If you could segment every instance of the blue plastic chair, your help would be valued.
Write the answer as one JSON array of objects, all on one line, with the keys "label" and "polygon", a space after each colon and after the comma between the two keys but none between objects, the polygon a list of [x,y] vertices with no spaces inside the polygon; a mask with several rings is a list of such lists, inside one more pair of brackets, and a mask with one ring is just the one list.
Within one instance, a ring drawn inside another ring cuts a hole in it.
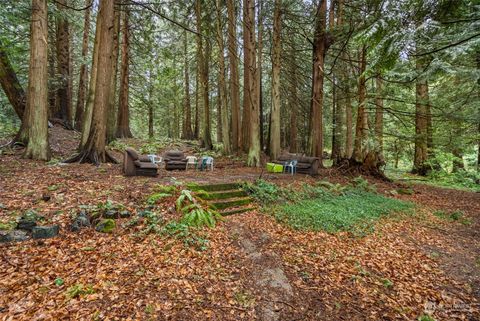
[{"label": "blue plastic chair", "polygon": [[292,175],[295,173],[296,173],[297,165],[298,161],[297,160],[293,160],[291,161],[286,163],[284,167],[285,172],[289,173],[288,172],[290,171]]}]

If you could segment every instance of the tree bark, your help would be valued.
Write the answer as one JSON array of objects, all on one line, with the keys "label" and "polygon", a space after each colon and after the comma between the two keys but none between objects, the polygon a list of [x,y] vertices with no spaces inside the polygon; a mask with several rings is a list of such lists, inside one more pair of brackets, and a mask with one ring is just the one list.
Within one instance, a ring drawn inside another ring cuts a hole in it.
[{"label": "tree bark", "polygon": [[27,102],[24,122],[28,131],[28,141],[24,155],[27,158],[46,161],[50,159],[50,150],[48,140],[48,45],[47,41],[48,35],[47,4],[47,0],[32,0],[32,12],[30,34],[30,58]]},{"label": "tree bark", "polygon": [[219,57],[218,55],[219,63],[219,113],[221,112],[220,118],[221,120],[221,140],[223,143],[223,151],[226,155],[231,154],[230,131],[228,116],[227,88],[225,78],[225,61],[224,54],[225,48],[223,36],[223,28],[221,8],[221,0],[216,0],[217,20],[217,41],[219,48]]},{"label": "tree bark", "polygon": [[363,163],[364,159],[368,152],[367,144],[368,134],[368,118],[365,107],[366,101],[366,80],[365,76],[366,64],[366,45],[363,45],[360,54],[360,74],[358,88],[358,106],[357,119],[355,131],[355,137],[354,144],[353,157],[356,162]]},{"label": "tree bark", "polygon": [[[346,126],[346,130],[345,153],[345,158],[347,159],[351,159],[353,155],[353,115],[352,104],[351,100],[350,91],[347,84],[344,94],[345,94],[345,108]],[[348,73],[346,73],[347,77]]]},{"label": "tree bark", "polygon": [[7,53],[4,46],[0,40],[0,83],[5,94],[17,115],[22,121],[23,117],[24,111],[26,107],[26,95],[20,83],[8,57]]},{"label": "tree bark", "polygon": [[248,143],[248,155],[247,162],[248,166],[256,167],[260,166],[260,156],[261,148],[260,143],[259,120],[260,115],[259,108],[259,92],[257,87],[259,79],[257,75],[258,69],[256,62],[255,43],[255,0],[244,0],[245,8],[244,6],[246,20],[244,23],[248,36],[244,35],[245,56],[248,58],[244,73],[248,74],[247,78],[248,82],[244,86],[244,91],[248,91],[248,96],[247,105],[249,121],[246,122],[249,124]]},{"label": "tree bark", "polygon": [[375,112],[375,127],[374,125],[375,135],[376,149],[379,154],[378,155],[383,159],[383,119],[384,105],[382,96],[383,96],[382,92],[383,88],[383,82],[380,75],[376,75],[376,92],[375,103],[376,107]]},{"label": "tree bark", "polygon": [[121,12],[118,6],[120,4],[119,0],[115,0],[114,16],[113,39],[112,64],[112,68],[109,98],[107,116],[107,143],[111,142],[115,139],[116,129],[117,112],[116,108],[117,80],[118,68],[119,46],[120,26]]},{"label": "tree bark", "polygon": [[[88,70],[87,66],[85,62],[87,58],[88,52],[88,46],[90,29],[90,25],[91,5],[85,10],[84,19],[84,26],[81,57],[82,57],[82,63],[80,67],[80,75],[78,87],[77,103],[76,107],[74,128],[80,131],[82,128],[82,121],[85,105],[85,95],[88,88]],[[88,6],[92,0],[85,0],[85,5]]]},{"label": "tree bark", "polygon": [[64,125],[67,129],[73,129],[72,124],[72,103],[71,99],[72,95],[72,91],[70,79],[71,75],[70,74],[70,37],[69,22],[62,14],[65,10],[66,0],[57,0],[57,9],[61,12],[57,17],[57,25],[56,34],[57,38],[56,42],[57,64],[57,71],[59,78],[59,83],[56,94],[56,107],[53,116],[63,121]]},{"label": "tree bark", "polygon": [[[154,121],[153,100],[153,92],[154,86],[152,81],[149,82],[149,90],[148,111],[148,136],[151,140],[154,136]],[[152,74],[152,70],[150,70],[150,80],[151,80]]]},{"label": "tree bark", "polygon": [[200,108],[199,103],[200,105],[199,94],[199,65],[197,60],[197,66],[195,74],[195,109],[194,130],[194,137],[195,139],[199,139],[200,135],[200,125],[199,127],[200,119],[199,121],[200,115]]},{"label": "tree bark", "polygon": [[423,71],[424,66],[421,58],[417,58],[416,63],[416,69],[419,74],[416,81],[416,101],[415,124],[415,145],[414,162],[412,172],[421,175],[426,175],[429,170],[426,163],[428,159],[428,131],[427,110],[427,106],[429,103],[428,82],[425,76],[421,74]]},{"label": "tree bark", "polygon": [[184,64],[184,78],[185,82],[184,105],[184,109],[185,113],[184,118],[184,139],[192,140],[194,137],[192,130],[191,110],[190,93],[189,69],[188,58],[188,53],[187,49],[188,43],[188,35],[185,30],[184,37],[184,53],[185,57]]},{"label": "tree bark", "polygon": [[130,129],[129,92],[129,51],[130,39],[129,16],[129,12],[126,6],[123,13],[123,19],[122,30],[123,42],[121,48],[121,70],[119,106],[117,123],[116,138],[129,138],[133,137]]},{"label": "tree bark", "polygon": [[281,8],[282,4],[281,0],[275,0],[274,9],[273,29],[272,60],[272,108],[270,122],[270,145],[269,143],[270,158],[273,160],[277,159],[280,153],[280,110],[281,106],[280,91],[280,80],[281,58]]},{"label": "tree bark", "polygon": [[297,90],[298,85],[296,65],[296,54],[297,53],[293,52],[292,57],[292,62],[290,66],[290,74],[292,78],[290,84],[290,93],[288,97],[288,101],[290,112],[290,123],[289,146],[289,151],[292,153],[297,153],[298,149],[298,127],[297,123],[298,103],[299,103],[298,98]]},{"label": "tree bark", "polygon": [[252,42],[255,36],[254,35],[254,19],[250,19],[249,14],[252,0],[243,0],[243,21],[244,53],[243,57],[244,63],[243,84],[244,82],[243,99],[242,131],[242,148],[244,151],[248,151],[250,142],[251,125],[250,120],[251,101],[252,99],[251,95],[253,91],[251,90],[253,81],[254,81],[251,77],[253,70],[249,70],[255,66],[251,64],[253,59],[251,50],[248,49]]},{"label": "tree bark", "polygon": [[258,27],[257,32],[258,36],[257,45],[256,44],[258,54],[257,61],[255,93],[258,100],[259,128],[260,150],[263,150],[264,144],[264,135],[263,131],[264,127],[263,116],[263,102],[262,79],[263,71],[262,73],[263,51],[263,0],[258,0],[258,16],[257,23]]},{"label": "tree bark", "polygon": [[314,156],[319,158],[321,168],[323,165],[323,102],[324,64],[324,60],[326,52],[326,0],[320,0],[317,7],[316,24],[315,29],[313,49],[313,65],[312,88],[311,113],[311,131],[310,135],[311,139],[311,154]]},{"label": "tree bark", "polygon": [[101,37],[100,34],[102,27],[102,20],[97,17],[96,22],[95,38],[94,43],[92,58],[92,64],[87,98],[84,111],[82,115],[81,123],[82,125],[82,134],[79,147],[79,150],[82,150],[85,145],[87,141],[89,136],[92,119],[93,110],[96,88],[97,75],[98,67],[98,63],[100,40]]},{"label": "tree bark", "polygon": [[196,0],[195,7],[197,30],[198,33],[197,38],[198,62],[200,68],[199,73],[199,79],[201,91],[200,90],[204,115],[203,123],[202,140],[203,146],[207,149],[212,149],[211,128],[210,119],[209,96],[209,84],[208,80],[209,64],[209,59],[211,50],[209,40],[206,41],[205,49],[203,48],[202,23],[201,0]]},{"label": "tree bark", "polygon": [[237,42],[235,18],[235,6],[233,0],[227,0],[228,26],[228,50],[230,70],[230,78],[229,82],[230,86],[230,94],[232,110],[231,122],[232,142],[232,148],[234,152],[238,152],[239,150],[241,136],[240,117],[240,101],[239,78],[237,48]]},{"label": "tree bark", "polygon": [[114,25],[114,0],[101,0],[99,11],[97,18],[102,21],[96,24],[102,27],[96,34],[98,38],[98,50],[97,65],[103,67],[97,68],[96,81],[90,83],[95,85],[95,92],[92,117],[90,129],[86,144],[80,149],[80,154],[68,161],[90,162],[97,165],[102,162],[111,161],[116,161],[106,151],[106,135],[107,115],[111,81],[112,65],[112,58]]}]

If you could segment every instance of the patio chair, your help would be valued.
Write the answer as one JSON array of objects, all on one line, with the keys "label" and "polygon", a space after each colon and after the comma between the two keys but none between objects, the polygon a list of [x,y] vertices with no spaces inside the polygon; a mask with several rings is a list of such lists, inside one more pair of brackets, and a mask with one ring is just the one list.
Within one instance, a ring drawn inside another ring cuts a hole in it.
[{"label": "patio chair", "polygon": [[194,156],[187,156],[186,158],[187,162],[186,165],[186,169],[188,169],[188,166],[191,165],[192,165],[194,169],[195,168],[198,162],[198,158]]},{"label": "patio chair", "polygon": [[200,168],[198,169],[203,170],[207,170],[209,167],[213,172],[214,160],[212,157],[208,156],[203,156],[201,159]]},{"label": "patio chair", "polygon": [[147,155],[152,163],[157,164],[161,163],[163,160],[163,158],[154,154],[151,154]]},{"label": "patio chair", "polygon": [[293,160],[291,161],[286,163],[284,167],[284,169],[286,173],[291,172],[292,176],[295,172],[296,174],[296,170],[298,162],[297,160]]}]

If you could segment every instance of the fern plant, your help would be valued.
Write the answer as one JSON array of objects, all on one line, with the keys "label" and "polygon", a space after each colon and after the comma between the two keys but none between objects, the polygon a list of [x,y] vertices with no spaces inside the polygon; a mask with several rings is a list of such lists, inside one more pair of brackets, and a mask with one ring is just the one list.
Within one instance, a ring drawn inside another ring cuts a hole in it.
[{"label": "fern plant", "polygon": [[181,193],[176,202],[176,207],[178,211],[183,213],[183,217],[181,221],[184,225],[195,227],[200,227],[207,226],[211,228],[215,226],[217,221],[221,218],[220,214],[216,211],[208,207],[208,205],[204,203],[201,203],[194,198],[190,190],[182,190]]}]

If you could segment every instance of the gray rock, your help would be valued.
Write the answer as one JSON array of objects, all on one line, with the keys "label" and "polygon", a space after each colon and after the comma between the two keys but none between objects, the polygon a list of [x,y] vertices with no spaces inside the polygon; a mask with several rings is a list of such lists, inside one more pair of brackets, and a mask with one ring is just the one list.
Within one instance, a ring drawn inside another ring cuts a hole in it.
[{"label": "gray rock", "polygon": [[75,232],[80,230],[83,227],[87,227],[91,226],[91,223],[89,218],[85,211],[81,211],[78,215],[73,221],[71,227],[70,225],[70,230]]},{"label": "gray rock", "polygon": [[30,231],[37,225],[35,221],[33,220],[22,218],[18,221],[16,229]]},{"label": "gray rock", "polygon": [[32,229],[32,235],[33,239],[49,238],[54,237],[59,234],[59,226],[57,225],[54,225],[50,226],[37,226]]},{"label": "gray rock", "polygon": [[13,230],[11,231],[0,231],[0,243],[11,242],[15,242],[27,240],[29,237],[27,232],[23,230]]},{"label": "gray rock", "polygon": [[113,219],[118,218],[119,214],[118,211],[114,210],[108,210],[104,213],[103,217],[107,219]]},{"label": "gray rock", "polygon": [[120,217],[123,218],[128,218],[132,216],[132,213],[130,211],[126,210],[120,212]]}]

